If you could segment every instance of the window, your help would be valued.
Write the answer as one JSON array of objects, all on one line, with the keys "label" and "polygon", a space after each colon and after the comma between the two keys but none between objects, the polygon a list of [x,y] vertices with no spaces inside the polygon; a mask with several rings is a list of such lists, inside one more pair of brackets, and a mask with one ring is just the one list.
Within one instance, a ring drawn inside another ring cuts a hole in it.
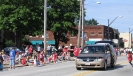
[{"label": "window", "polygon": [[98,32],[98,35],[103,35],[103,33],[102,32]]},{"label": "window", "polygon": [[88,38],[88,33],[86,31],[84,34],[84,38]]},{"label": "window", "polygon": [[[84,38],[88,38],[88,33],[86,32],[84,32]],[[82,32],[80,32],[80,37],[82,37]]]},{"label": "window", "polygon": [[105,49],[104,46],[86,46],[86,48],[85,46],[81,52],[83,54],[104,54],[105,53]]},{"label": "window", "polygon": [[95,33],[93,32],[91,32],[91,35],[95,35]]},{"label": "window", "polygon": [[75,37],[75,35],[73,34],[71,34],[71,37]]},{"label": "window", "polygon": [[48,31],[46,34],[46,37],[50,37],[48,35]]}]

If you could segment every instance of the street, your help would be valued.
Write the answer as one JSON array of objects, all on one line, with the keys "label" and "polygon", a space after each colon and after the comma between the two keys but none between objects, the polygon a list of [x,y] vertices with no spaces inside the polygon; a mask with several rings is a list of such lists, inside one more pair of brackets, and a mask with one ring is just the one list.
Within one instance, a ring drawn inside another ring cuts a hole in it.
[{"label": "street", "polygon": [[131,67],[131,66],[128,62],[126,56],[119,56],[118,59],[117,63],[115,68],[109,68],[105,71],[101,69],[87,69],[79,70],[81,71],[76,70],[75,63],[74,61],[67,61],[62,63],[58,63],[46,64],[48,65],[41,67],[43,66],[38,67],[28,66],[22,67],[18,67],[15,69],[5,69],[2,71],[0,71],[0,76],[132,76],[133,74],[133,67]]}]

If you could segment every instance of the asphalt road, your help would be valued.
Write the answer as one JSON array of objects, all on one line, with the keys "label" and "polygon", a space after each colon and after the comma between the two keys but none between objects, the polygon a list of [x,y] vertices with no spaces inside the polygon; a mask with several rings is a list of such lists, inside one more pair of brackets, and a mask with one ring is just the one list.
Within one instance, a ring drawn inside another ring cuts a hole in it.
[{"label": "asphalt road", "polygon": [[3,71],[0,71],[0,76],[133,76],[133,67],[131,67],[131,66],[128,62],[126,56],[120,56],[122,57],[118,57],[118,60],[115,68],[109,68],[105,71],[100,69],[87,69],[79,70],[81,71],[76,70],[75,63],[74,61],[69,61],[61,63],[47,64],[46,66],[34,67],[33,66],[19,67],[18,68],[11,70],[12,69],[7,69]]}]

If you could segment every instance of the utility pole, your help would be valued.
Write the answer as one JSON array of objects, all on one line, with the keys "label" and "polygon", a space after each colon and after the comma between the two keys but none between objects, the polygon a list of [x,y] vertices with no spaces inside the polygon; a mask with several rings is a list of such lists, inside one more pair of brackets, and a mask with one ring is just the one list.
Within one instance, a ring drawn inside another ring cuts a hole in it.
[{"label": "utility pole", "polygon": [[131,33],[133,30],[132,28],[132,31],[129,27],[129,38],[128,42],[129,40],[128,47],[131,48]]},{"label": "utility pole", "polygon": [[128,47],[129,49],[130,47],[130,27],[129,29],[129,38],[128,42],[129,40]]},{"label": "utility pole", "polygon": [[109,28],[110,24],[109,26],[109,18],[108,21],[108,41],[109,39],[109,34],[110,36]]},{"label": "utility pole", "polygon": [[81,31],[80,33],[81,29],[81,21],[82,17],[81,19],[82,15],[81,17],[82,11],[82,0],[80,0],[80,15],[78,28],[78,38],[77,43],[77,47],[80,47],[80,37]]},{"label": "utility pole", "polygon": [[44,0],[44,51],[46,51],[46,32],[47,20],[47,0]]},{"label": "utility pole", "polygon": [[81,48],[85,47],[84,46],[84,0],[82,0],[82,39]]}]

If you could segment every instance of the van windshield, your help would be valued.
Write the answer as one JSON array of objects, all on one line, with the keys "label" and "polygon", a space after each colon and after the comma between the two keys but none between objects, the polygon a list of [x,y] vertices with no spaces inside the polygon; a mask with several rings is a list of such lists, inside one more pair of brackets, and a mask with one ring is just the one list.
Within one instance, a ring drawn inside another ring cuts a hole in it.
[{"label": "van windshield", "polygon": [[86,46],[86,48],[85,46],[81,52],[81,54],[104,54],[105,53],[105,49],[104,46]]}]

